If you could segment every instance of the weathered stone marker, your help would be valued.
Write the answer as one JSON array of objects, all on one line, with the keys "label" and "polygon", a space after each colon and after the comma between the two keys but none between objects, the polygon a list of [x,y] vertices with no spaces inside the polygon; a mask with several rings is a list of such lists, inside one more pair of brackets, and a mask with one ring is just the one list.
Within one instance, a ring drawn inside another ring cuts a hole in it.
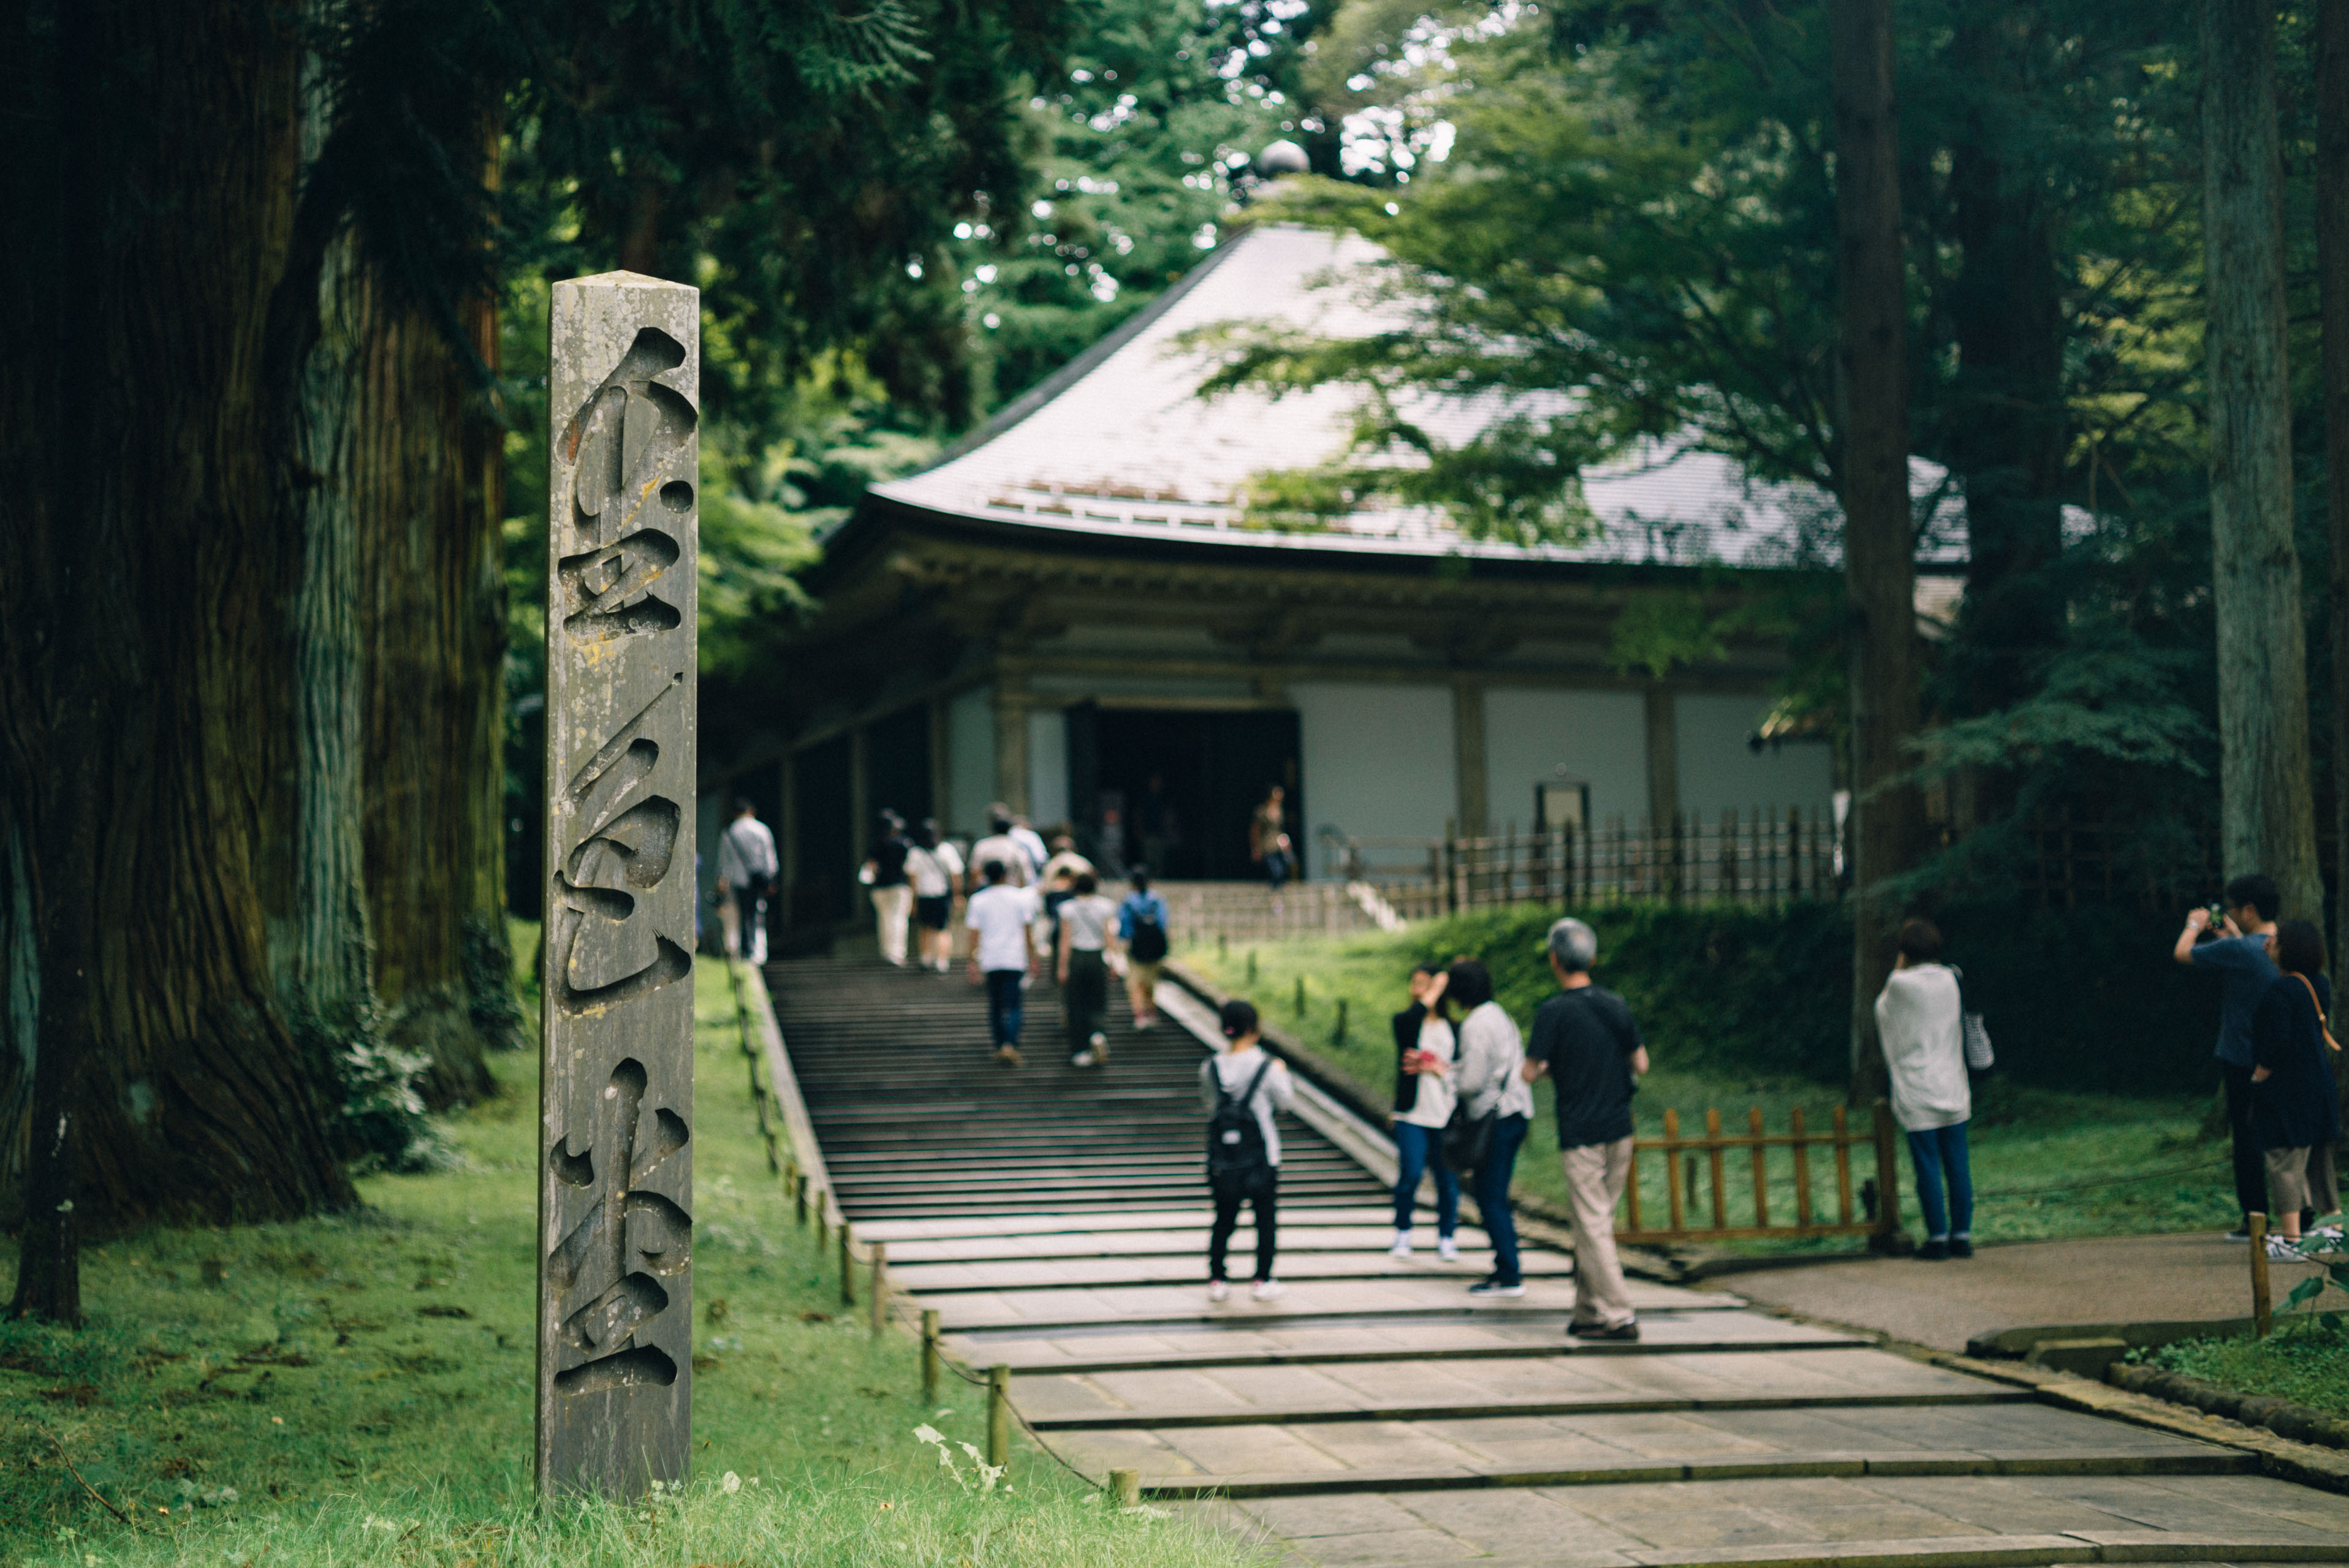
[{"label": "weathered stone marker", "polygon": [[552,298],[546,712],[547,876],[543,957],[536,1477],[541,1494],[574,1490],[631,1499],[655,1480],[682,1480],[689,1460],[691,1173],[698,469],[698,290],[625,272],[556,284]]}]

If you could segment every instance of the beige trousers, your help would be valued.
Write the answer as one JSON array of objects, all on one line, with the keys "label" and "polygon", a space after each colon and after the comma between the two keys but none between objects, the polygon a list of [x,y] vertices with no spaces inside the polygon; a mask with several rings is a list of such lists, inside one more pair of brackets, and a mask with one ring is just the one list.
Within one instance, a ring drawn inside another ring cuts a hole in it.
[{"label": "beige trousers", "polygon": [[902,884],[892,887],[874,887],[870,892],[877,920],[879,942],[883,957],[891,964],[903,966],[906,961],[908,943],[908,923],[913,903],[913,891],[910,885]]},{"label": "beige trousers", "polygon": [[1613,1239],[1615,1212],[1624,1190],[1631,1163],[1632,1139],[1627,1138],[1610,1143],[1567,1148],[1560,1154],[1572,1212],[1576,1290],[1573,1320],[1578,1326],[1614,1328],[1632,1321],[1634,1315]]}]

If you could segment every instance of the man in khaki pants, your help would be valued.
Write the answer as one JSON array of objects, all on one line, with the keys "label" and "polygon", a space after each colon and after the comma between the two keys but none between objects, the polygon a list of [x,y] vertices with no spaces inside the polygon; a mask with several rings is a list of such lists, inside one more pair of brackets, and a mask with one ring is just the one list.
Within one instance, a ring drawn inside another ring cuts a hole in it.
[{"label": "man in khaki pants", "polygon": [[1639,1076],[1649,1070],[1649,1057],[1628,1006],[1617,994],[1594,985],[1588,973],[1597,957],[1597,936],[1586,923],[1568,917],[1551,926],[1546,944],[1548,961],[1562,990],[1537,1011],[1523,1071],[1528,1083],[1548,1075],[1556,1084],[1556,1117],[1572,1212],[1577,1293],[1569,1334],[1585,1338],[1636,1340],[1640,1335],[1613,1241],[1614,1214],[1631,1169],[1633,1130],[1630,1106]]}]

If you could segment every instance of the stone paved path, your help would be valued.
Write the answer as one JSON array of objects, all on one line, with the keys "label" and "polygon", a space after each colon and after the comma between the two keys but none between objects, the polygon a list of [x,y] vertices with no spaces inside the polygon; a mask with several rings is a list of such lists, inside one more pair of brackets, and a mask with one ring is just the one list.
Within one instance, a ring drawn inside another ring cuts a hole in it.
[{"label": "stone paved path", "polygon": [[[1164,1176],[1175,1139],[1153,1135],[1130,1185],[1105,1147],[1087,1187],[1056,1177],[1071,1203],[1009,1205],[999,1214],[926,1201],[913,1164],[860,1192],[842,1187],[860,1237],[887,1243],[895,1284],[941,1314],[948,1351],[972,1366],[1010,1365],[1016,1403],[1035,1436],[1081,1472],[1137,1469],[1154,1504],[1200,1511],[1246,1538],[1273,1542],[1284,1564],[1836,1564],[1959,1568],[2064,1563],[2349,1561],[2349,1499],[2262,1477],[2247,1452],[2037,1403],[2028,1390],[1921,1363],[1722,1292],[1633,1284],[1642,1340],[1584,1343],[1568,1335],[1571,1258],[1537,1248],[1525,1298],[1476,1304],[1464,1291],[1485,1268],[1485,1237],[1464,1224],[1460,1263],[1387,1257],[1385,1212],[1329,1156],[1361,1144],[1360,1128],[1298,1128],[1315,1157],[1315,1192],[1283,1233],[1283,1299],[1209,1304],[1201,1284],[1204,1205]],[[816,1126],[918,1074],[919,1058],[868,1038],[836,1045],[815,1010],[793,1011],[794,965],[778,965],[779,1011]],[[1164,1030],[1141,1052],[1121,1010],[1111,1068],[1081,1091],[1125,1095],[1125,1111],[1154,1130],[1190,1116],[1199,1045]],[[972,1085],[955,1182],[1006,1181],[1027,1160],[1062,1171],[1042,1107],[1020,1123],[1019,1148],[989,1147],[983,1078]],[[926,978],[833,967],[804,978],[833,997],[848,985],[917,1006],[969,1005]]]}]

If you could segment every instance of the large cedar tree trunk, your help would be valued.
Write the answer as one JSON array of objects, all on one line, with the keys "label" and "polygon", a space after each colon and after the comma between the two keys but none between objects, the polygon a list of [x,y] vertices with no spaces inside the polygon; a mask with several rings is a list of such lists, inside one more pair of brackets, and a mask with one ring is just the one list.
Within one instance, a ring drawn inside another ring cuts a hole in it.
[{"label": "large cedar tree trunk", "polygon": [[[2323,377],[2330,546],[2330,609],[2333,664],[2333,788],[2336,832],[2336,897],[2349,893],[2349,7],[2336,3],[2317,7],[2318,137],[2316,169]],[[2349,903],[2336,907],[2334,977],[2349,973]],[[2349,1074],[2335,1069],[2344,1112],[2349,1112]]]},{"label": "large cedar tree trunk", "polygon": [[2278,882],[2286,916],[2322,920],[2323,900],[2314,841],[2301,574],[2294,542],[2282,206],[2282,171],[2276,115],[2274,8],[2257,0],[2200,0],[2200,25],[2205,72],[2202,103],[2206,317],[2205,349],[2210,428],[2209,467],[2221,766],[2222,861],[2228,877],[2261,870]]},{"label": "large cedar tree trunk", "polygon": [[[1960,356],[1946,410],[1948,450],[1965,495],[1970,551],[1960,631],[1950,650],[1950,692],[1958,713],[1971,716],[2011,706],[2031,694],[2042,662],[2061,641],[2063,604],[2046,570],[2061,552],[2061,496],[2065,463],[2062,377],[2065,331],[2052,213],[2033,169],[2015,169],[2005,155],[2014,129],[2000,122],[2000,105],[2024,100],[2038,83],[2046,43],[2033,12],[1970,14],[1961,22],[1951,59],[1974,95],[1951,154],[1950,191],[1962,265],[1944,297]],[[1984,812],[2000,810],[2003,800],[1983,799]]]},{"label": "large cedar tree trunk", "polygon": [[[368,679],[365,714],[367,880],[377,952],[376,977],[390,1042],[429,1057],[425,1097],[437,1107],[479,1099],[496,1090],[482,1053],[521,1043],[503,921],[503,661],[506,639],[502,534],[502,432],[474,375],[432,325],[374,290],[353,475],[353,505],[361,516]],[[466,316],[476,354],[494,365],[497,328],[492,306],[476,301]]]},{"label": "large cedar tree trunk", "polygon": [[1877,891],[1881,880],[1909,868],[1918,847],[1922,810],[1917,789],[1885,782],[1913,762],[1903,748],[1920,723],[1914,607],[1914,549],[1909,492],[1904,284],[1890,0],[1830,0],[1829,17],[1837,161],[1841,481],[1850,631],[1855,941],[1850,1070],[1854,1099],[1874,1096],[1882,1075],[1872,1004],[1889,972],[1899,908]]},{"label": "large cedar tree trunk", "polygon": [[334,1088],[295,1043],[276,1006],[265,930],[290,886],[285,609],[301,565],[256,433],[266,426],[264,351],[269,291],[283,264],[293,205],[298,50],[282,15],[236,0],[91,0],[57,9],[55,118],[20,125],[13,159],[53,172],[57,222],[15,230],[11,268],[44,276],[40,288],[8,293],[10,352],[0,370],[13,446],[27,429],[57,457],[13,503],[0,611],[10,682],[12,796],[28,807],[38,913],[40,1011],[19,1304],[63,1316],[73,1222],[285,1216],[351,1201],[325,1129]]}]

